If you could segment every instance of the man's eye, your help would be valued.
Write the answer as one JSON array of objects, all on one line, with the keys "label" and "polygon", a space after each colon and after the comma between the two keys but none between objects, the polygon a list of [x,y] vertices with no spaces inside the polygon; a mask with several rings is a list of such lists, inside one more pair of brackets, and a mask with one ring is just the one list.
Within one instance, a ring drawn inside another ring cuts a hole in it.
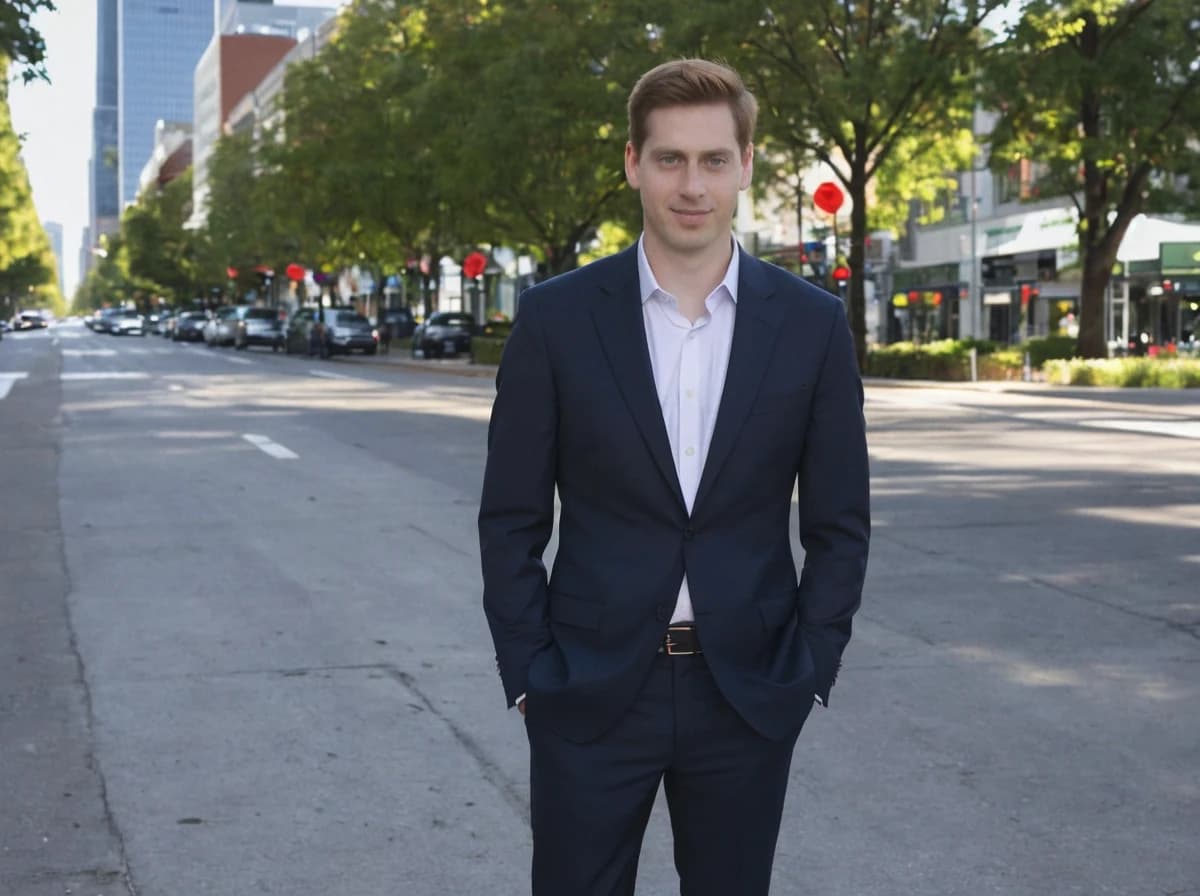
[{"label": "man's eye", "polygon": [[660,162],[665,165],[673,165],[678,161],[678,157],[674,155],[664,155],[660,157]]},{"label": "man's eye", "polygon": [[713,157],[708,160],[710,167],[718,168],[727,165],[728,159],[721,157]]}]

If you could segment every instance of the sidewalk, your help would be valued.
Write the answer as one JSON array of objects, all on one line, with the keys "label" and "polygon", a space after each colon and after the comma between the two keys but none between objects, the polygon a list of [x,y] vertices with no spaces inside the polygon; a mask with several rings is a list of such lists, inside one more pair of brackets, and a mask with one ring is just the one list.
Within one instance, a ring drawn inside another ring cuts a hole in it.
[{"label": "sidewalk", "polygon": [[426,359],[412,358],[408,349],[404,348],[374,355],[347,355],[338,357],[339,362],[347,361],[354,364],[388,368],[399,368],[428,373],[433,373],[457,376],[495,379],[498,369],[498,365],[472,365],[469,354],[454,358]]}]

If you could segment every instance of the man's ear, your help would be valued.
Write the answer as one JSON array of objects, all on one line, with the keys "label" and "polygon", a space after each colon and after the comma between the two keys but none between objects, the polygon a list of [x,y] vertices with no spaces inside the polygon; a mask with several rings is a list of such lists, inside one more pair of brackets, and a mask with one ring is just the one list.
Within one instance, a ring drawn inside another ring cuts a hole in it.
[{"label": "man's ear", "polygon": [[746,190],[750,185],[752,180],[753,170],[754,146],[750,142],[743,151],[741,160],[742,174],[739,190]]},{"label": "man's ear", "polygon": [[633,190],[639,190],[639,183],[637,167],[638,159],[638,155],[631,141],[626,143],[624,161],[626,181]]}]

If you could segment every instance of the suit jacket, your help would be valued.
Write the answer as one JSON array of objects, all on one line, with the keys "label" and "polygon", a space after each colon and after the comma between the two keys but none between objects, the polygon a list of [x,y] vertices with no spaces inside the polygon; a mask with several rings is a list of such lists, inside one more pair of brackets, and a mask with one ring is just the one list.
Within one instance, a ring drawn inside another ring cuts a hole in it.
[{"label": "suit jacket", "polygon": [[[650,365],[634,247],[526,290],[499,369],[479,518],[485,609],[507,700],[527,693],[527,712],[572,741],[586,742],[602,735],[630,706],[662,642],[686,571],[701,647],[720,691],[749,724],[769,739],[783,739],[800,729],[817,695],[827,702],[861,597],[869,549],[868,466],[860,378],[842,302],[794,275],[742,253],[731,355],[708,455],[690,515],[681,493]],[[788,536],[794,494],[805,557],[799,582]],[[553,530],[555,488],[561,501],[558,549],[550,578],[541,557]]]}]

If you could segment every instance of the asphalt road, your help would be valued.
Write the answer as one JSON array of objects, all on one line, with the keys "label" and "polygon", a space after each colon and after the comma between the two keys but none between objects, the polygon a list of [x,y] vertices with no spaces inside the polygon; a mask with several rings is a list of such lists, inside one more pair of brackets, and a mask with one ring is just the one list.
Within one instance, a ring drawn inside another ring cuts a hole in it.
[{"label": "asphalt road", "polygon": [[[521,721],[505,708],[480,607],[475,527],[491,381],[359,360],[328,361],[94,335],[75,325],[0,341],[0,893],[6,896],[451,894],[528,892],[526,745]],[[870,386],[875,532],[866,598],[830,709],[814,711],[797,748],[772,892],[829,896],[1008,894],[1015,896],[1196,896],[1200,879],[1200,394],[1188,393]],[[660,805],[647,834],[638,893],[675,892],[668,824]]]}]

